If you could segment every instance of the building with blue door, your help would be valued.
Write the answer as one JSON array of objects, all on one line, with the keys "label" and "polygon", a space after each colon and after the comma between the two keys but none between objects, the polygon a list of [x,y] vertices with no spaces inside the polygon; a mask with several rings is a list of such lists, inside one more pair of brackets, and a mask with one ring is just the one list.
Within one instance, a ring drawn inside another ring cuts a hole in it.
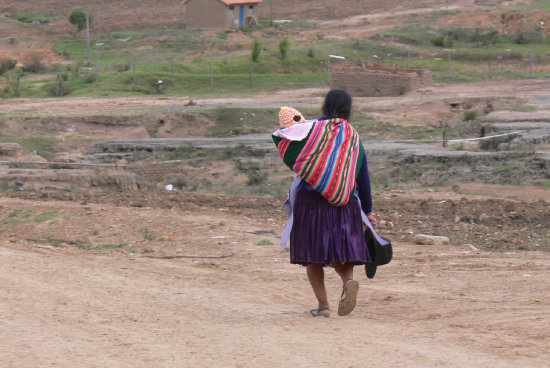
[{"label": "building with blue door", "polygon": [[182,3],[185,7],[185,25],[189,28],[202,28],[234,30],[242,26],[253,26],[258,24],[257,10],[257,6],[263,0],[183,0]]}]

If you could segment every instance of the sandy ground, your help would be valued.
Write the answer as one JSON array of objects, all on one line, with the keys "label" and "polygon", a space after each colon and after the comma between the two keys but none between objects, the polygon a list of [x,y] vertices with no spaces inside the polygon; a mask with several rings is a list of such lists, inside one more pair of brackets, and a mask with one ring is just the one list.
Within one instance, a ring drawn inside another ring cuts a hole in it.
[{"label": "sandy ground", "polygon": [[[440,246],[394,242],[394,261],[380,269],[374,280],[367,280],[361,267],[355,270],[361,287],[356,310],[347,317],[313,318],[306,313],[316,305],[302,266],[289,265],[287,252],[275,244],[285,221],[281,211],[272,211],[249,197],[242,210],[202,204],[187,209],[138,207],[104,203],[37,201],[4,197],[0,199],[0,285],[0,361],[2,367],[280,367],[362,367],[366,365],[384,367],[547,367],[550,356],[550,298],[547,292],[550,279],[550,254],[542,252],[485,252],[463,244]],[[67,238],[121,235],[130,245],[116,250],[78,249]],[[58,217],[50,221],[11,225],[9,214],[16,210],[58,211]],[[337,304],[342,285],[332,269],[327,269],[327,285],[333,309]],[[147,240],[139,231],[146,227],[159,232],[157,240]],[[52,231],[61,242],[51,246]]]}]

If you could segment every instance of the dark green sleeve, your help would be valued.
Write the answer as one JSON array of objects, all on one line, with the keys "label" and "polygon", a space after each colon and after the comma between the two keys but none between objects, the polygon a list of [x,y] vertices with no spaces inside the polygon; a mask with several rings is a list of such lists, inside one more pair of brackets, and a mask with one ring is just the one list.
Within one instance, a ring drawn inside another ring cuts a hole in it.
[{"label": "dark green sleeve", "polygon": [[[292,170],[300,153],[306,144],[311,133],[307,137],[300,141],[295,141],[291,142],[285,153],[285,155],[283,158],[283,163]],[[279,144],[283,139],[272,135],[272,138],[277,148]]]}]

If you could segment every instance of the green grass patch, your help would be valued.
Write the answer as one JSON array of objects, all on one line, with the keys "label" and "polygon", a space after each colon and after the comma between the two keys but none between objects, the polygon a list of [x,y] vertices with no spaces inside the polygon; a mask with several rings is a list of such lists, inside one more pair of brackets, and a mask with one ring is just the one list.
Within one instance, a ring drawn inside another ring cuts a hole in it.
[{"label": "green grass patch", "polygon": [[16,209],[14,210],[7,216],[11,218],[12,217],[16,217],[21,213],[24,211],[21,209]]},{"label": "green grass patch", "polygon": [[520,5],[520,7],[525,8],[529,10],[539,10],[550,9],[550,2],[547,1],[549,0],[537,0],[527,3],[529,4],[524,4]]},{"label": "green grass patch", "polygon": [[38,215],[38,216],[34,218],[34,222],[38,223],[42,223],[52,219],[58,216],[59,212],[57,211],[49,211]]},{"label": "green grass patch", "polygon": [[62,16],[51,14],[43,13],[21,12],[15,12],[11,14],[10,18],[22,23],[29,23],[40,24],[49,23],[61,17]]},{"label": "green grass patch", "polygon": [[28,209],[30,210],[16,209],[14,210],[8,214],[8,218],[12,218],[11,219],[4,222],[4,224],[9,225],[16,225],[25,224],[31,222],[31,221],[30,217],[34,215],[36,212],[36,210]]},{"label": "green grass patch", "polygon": [[265,239],[263,240],[262,240],[256,243],[255,245],[260,246],[265,246],[274,245],[274,243],[269,240]]},{"label": "green grass patch", "polygon": [[51,136],[43,135],[39,136],[19,137],[3,135],[0,134],[0,142],[8,142],[17,143],[21,145],[24,150],[31,152],[36,151],[38,155],[39,155],[49,160],[54,158],[56,154],[56,147],[59,142],[57,138]]},{"label": "green grass patch", "polygon": [[16,225],[25,224],[30,222],[27,220],[19,219],[15,219],[13,220],[9,220],[4,222],[5,225],[10,225],[8,226]]},{"label": "green grass patch", "polygon": [[121,248],[125,247],[129,245],[129,243],[109,243],[105,244],[101,244],[93,247],[96,249],[114,249]]}]

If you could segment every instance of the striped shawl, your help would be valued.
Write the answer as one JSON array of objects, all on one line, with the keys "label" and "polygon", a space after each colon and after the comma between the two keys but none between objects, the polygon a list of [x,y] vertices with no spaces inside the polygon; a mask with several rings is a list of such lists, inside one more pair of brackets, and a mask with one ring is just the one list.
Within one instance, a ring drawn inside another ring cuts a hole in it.
[{"label": "striped shawl", "polygon": [[323,196],[331,204],[335,206],[345,206],[353,196],[356,181],[365,152],[359,136],[353,127],[345,119],[329,119],[315,122],[306,138],[299,141],[294,141],[273,135],[273,139],[284,163]]}]

